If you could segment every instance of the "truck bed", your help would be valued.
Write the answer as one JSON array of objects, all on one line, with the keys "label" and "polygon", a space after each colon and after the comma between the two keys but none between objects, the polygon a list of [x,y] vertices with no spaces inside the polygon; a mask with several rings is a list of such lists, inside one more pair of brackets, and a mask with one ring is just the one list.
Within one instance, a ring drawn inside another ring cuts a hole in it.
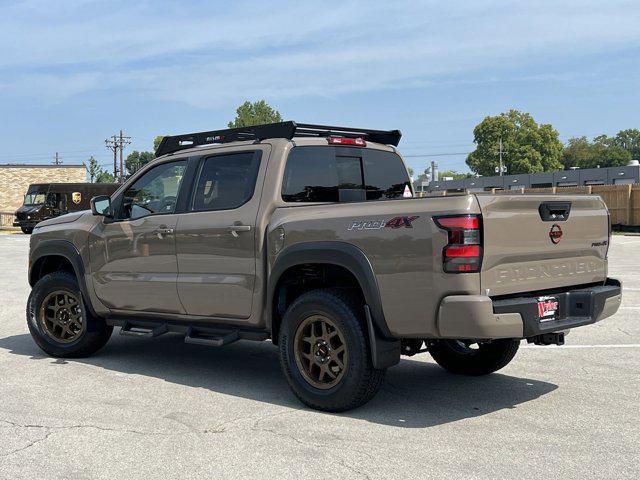
[{"label": "truck bed", "polygon": [[[469,195],[445,197],[417,198],[377,202],[304,205],[278,208],[271,219],[268,237],[271,243],[279,228],[285,231],[284,249],[298,243],[327,241],[342,242],[354,245],[364,252],[373,269],[380,292],[385,318],[392,335],[403,337],[438,335],[437,316],[441,301],[447,295],[485,295],[490,297],[561,287],[589,284],[607,280],[606,255],[608,247],[608,213],[600,197],[581,195]],[[437,226],[432,217],[459,215],[481,215],[482,229],[482,265],[479,273],[450,274],[443,271],[443,250],[448,241],[446,232]],[[543,204],[558,207],[570,203],[568,216],[542,219],[539,208]],[[550,237],[551,229],[563,231],[556,244]],[[277,256],[269,248],[271,265]]]}]

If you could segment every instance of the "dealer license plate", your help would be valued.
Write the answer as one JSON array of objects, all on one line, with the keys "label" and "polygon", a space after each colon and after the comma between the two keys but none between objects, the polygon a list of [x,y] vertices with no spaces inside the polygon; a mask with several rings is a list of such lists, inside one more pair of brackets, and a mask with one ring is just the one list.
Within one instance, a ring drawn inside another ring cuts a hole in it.
[{"label": "dealer license plate", "polygon": [[557,298],[553,297],[539,297],[537,300],[539,321],[542,322],[547,321],[554,320],[557,316],[559,305]]}]

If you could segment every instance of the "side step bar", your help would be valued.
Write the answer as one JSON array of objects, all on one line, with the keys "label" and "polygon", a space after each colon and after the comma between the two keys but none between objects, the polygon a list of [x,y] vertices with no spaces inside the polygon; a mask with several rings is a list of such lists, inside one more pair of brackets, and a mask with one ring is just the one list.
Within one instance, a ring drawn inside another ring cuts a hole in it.
[{"label": "side step bar", "polygon": [[120,331],[120,335],[153,338],[168,332],[168,328],[166,324],[161,324],[157,326],[153,327],[148,327],[136,326],[128,322],[124,322],[124,326],[123,324]]},{"label": "side step bar", "polygon": [[169,332],[179,333],[185,335],[185,343],[217,347],[227,345],[239,340],[264,341],[271,337],[267,331],[261,330],[242,329],[232,325],[218,324],[192,324],[168,321],[163,319],[151,319],[120,317],[106,317],[106,324],[121,327],[120,335],[149,338],[153,338]]},{"label": "side step bar", "polygon": [[185,336],[185,343],[218,347],[232,343],[241,339],[237,330],[221,333],[208,332],[205,330],[193,327],[189,327]]}]

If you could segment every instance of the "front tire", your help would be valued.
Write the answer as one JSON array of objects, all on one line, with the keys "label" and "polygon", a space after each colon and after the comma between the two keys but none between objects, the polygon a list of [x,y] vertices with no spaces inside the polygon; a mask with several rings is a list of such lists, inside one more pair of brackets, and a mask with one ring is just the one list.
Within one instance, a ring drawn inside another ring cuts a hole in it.
[{"label": "front tire", "polygon": [[472,348],[472,344],[458,340],[440,340],[434,341],[429,345],[428,349],[433,358],[440,366],[453,373],[458,374],[474,376],[486,375],[499,370],[507,365],[514,357],[518,350],[520,341],[515,339],[501,339],[477,344],[477,348]]},{"label": "front tire", "polygon": [[372,364],[368,340],[362,321],[362,314],[353,298],[341,291],[332,289],[318,289],[306,293],[297,298],[285,313],[279,336],[280,357],[282,370],[294,394],[305,404],[314,409],[332,412],[346,411],[365,404],[377,393],[384,379],[385,370],[375,369]]},{"label": "front tire", "polygon": [[27,303],[27,324],[34,341],[45,352],[53,357],[68,358],[77,358],[89,356],[103,347],[109,339],[113,330],[113,326],[108,326],[103,319],[93,316],[87,309],[82,297],[77,280],[74,275],[60,270],[44,276],[34,285]]}]

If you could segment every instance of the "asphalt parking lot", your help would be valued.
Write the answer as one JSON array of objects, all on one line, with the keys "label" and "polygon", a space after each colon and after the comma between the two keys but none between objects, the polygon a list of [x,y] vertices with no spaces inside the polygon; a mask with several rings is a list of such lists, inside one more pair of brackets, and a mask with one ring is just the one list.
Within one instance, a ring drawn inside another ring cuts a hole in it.
[{"label": "asphalt parking lot", "polygon": [[0,479],[265,478],[374,478],[576,478],[639,478],[640,465],[640,237],[615,236],[611,250],[610,275],[625,282],[623,306],[615,316],[601,323],[573,331],[564,347],[524,347],[503,371],[480,379],[449,375],[424,354],[405,360],[388,372],[386,383],[376,398],[361,409],[338,415],[319,413],[302,406],[292,395],[280,373],[276,349],[269,343],[241,342],[219,349],[184,344],[180,335],[166,335],[149,341],[114,334],[108,346],[91,359],[58,360],[45,356],[30,339],[25,321],[25,304],[29,289],[26,279],[28,235],[0,234],[0,262],[4,274],[0,278]]}]

